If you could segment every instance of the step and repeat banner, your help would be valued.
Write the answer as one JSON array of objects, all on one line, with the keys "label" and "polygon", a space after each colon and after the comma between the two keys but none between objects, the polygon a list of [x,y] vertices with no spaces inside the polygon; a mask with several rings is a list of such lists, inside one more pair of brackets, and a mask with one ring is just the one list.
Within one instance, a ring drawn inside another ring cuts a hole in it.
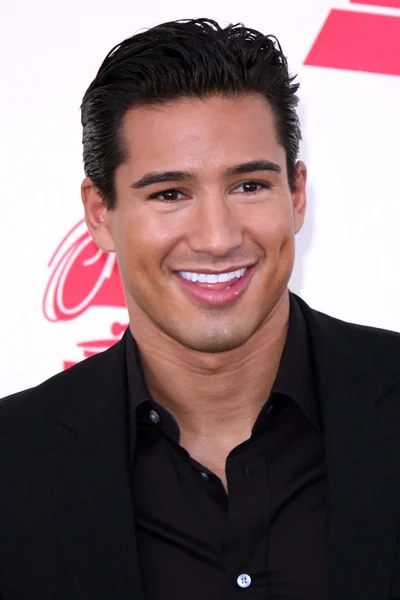
[{"label": "step and repeat banner", "polygon": [[84,92],[110,48],[140,30],[168,20],[201,17],[215,18],[223,25],[235,21],[277,36],[289,61],[292,73],[299,73],[303,142],[300,156],[309,167],[308,210],[305,226],[297,237],[296,266],[289,286],[313,307],[346,320],[400,331],[400,0],[281,0],[225,1],[203,0],[200,4],[177,0],[136,3],[128,0],[67,2],[2,0],[0,22],[2,91],[0,96],[1,116],[1,303],[0,396],[29,387],[118,341],[127,325],[127,314],[115,256],[102,253],[92,242],[84,224],[79,185],[83,176],[79,106]]}]

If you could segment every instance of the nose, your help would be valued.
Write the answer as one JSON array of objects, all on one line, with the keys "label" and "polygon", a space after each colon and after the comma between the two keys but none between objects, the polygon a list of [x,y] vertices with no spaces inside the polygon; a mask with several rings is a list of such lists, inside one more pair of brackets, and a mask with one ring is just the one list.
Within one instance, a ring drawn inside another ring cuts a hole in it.
[{"label": "nose", "polygon": [[242,244],[243,240],[243,234],[242,225],[234,206],[230,205],[228,200],[222,195],[208,194],[199,199],[192,213],[192,221],[188,238],[189,245],[193,251],[207,253],[214,256],[225,256]]}]

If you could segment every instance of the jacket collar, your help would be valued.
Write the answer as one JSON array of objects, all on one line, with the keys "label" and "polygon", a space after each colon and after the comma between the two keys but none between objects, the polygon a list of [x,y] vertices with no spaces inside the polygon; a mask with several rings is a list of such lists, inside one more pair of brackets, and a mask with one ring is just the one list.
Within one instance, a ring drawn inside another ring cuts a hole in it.
[{"label": "jacket collar", "polygon": [[125,361],[126,331],[121,340],[109,349],[83,361],[70,369],[55,376],[43,385],[51,388],[59,379],[60,383],[57,385],[58,395],[57,405],[60,406],[59,421],[68,429],[76,433],[83,433],[94,425],[115,398],[125,396],[127,387]]},{"label": "jacket collar", "polygon": [[306,319],[312,345],[314,365],[318,368],[331,373],[338,377],[343,384],[372,402],[376,402],[393,386],[397,385],[400,380],[400,370],[398,366],[398,360],[400,344],[400,336],[395,333],[345,322],[312,309],[301,299],[293,293]]},{"label": "jacket collar", "polygon": [[[320,378],[333,377],[341,384],[368,402],[377,403],[380,399],[400,382],[399,356],[400,338],[398,334],[350,324],[328,316],[312,309],[296,295],[291,294],[304,315],[311,343],[312,359]],[[127,330],[120,341],[108,350],[78,364],[69,371],[56,376],[42,385],[49,388],[60,379],[60,389],[58,406],[62,406],[60,420],[73,431],[82,431],[114,396],[120,393],[126,393],[127,385],[126,360]],[[381,340],[380,348],[376,343]],[[324,398],[319,401],[324,405]]]}]

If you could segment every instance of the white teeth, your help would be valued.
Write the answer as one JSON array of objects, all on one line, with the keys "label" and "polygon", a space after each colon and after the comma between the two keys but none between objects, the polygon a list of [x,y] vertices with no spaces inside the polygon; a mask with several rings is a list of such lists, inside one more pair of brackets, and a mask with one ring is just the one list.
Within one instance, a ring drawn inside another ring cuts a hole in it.
[{"label": "white teeth", "polygon": [[217,274],[211,274],[188,272],[182,271],[178,271],[178,274],[183,278],[189,281],[196,282],[206,283],[211,284],[222,282],[227,282],[232,280],[236,278],[241,278],[247,270],[247,268],[243,268],[235,271]]}]

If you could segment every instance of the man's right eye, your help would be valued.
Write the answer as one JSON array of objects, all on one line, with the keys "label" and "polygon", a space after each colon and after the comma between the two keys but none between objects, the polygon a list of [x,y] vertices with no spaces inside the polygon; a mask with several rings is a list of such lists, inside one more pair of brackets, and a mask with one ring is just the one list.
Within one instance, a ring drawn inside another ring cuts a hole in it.
[{"label": "man's right eye", "polygon": [[166,203],[170,202],[172,203],[182,199],[183,194],[180,190],[174,189],[171,189],[163,191],[154,193],[149,196],[149,200],[159,200]]}]

